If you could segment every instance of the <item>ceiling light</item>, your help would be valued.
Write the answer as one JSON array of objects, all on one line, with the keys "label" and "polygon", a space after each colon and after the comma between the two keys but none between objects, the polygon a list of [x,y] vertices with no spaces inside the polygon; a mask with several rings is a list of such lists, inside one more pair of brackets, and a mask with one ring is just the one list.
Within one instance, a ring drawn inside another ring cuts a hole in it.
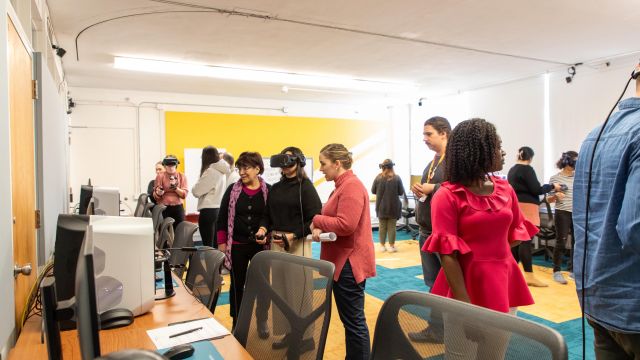
[{"label": "ceiling light", "polygon": [[233,67],[196,64],[123,57],[114,57],[114,68],[119,69],[155,73],[191,76],[269,83],[284,85],[297,85],[328,88],[337,88],[386,93],[415,92],[418,88],[415,84],[378,81],[357,79],[330,75],[311,75],[288,72],[264,70],[246,69]]}]

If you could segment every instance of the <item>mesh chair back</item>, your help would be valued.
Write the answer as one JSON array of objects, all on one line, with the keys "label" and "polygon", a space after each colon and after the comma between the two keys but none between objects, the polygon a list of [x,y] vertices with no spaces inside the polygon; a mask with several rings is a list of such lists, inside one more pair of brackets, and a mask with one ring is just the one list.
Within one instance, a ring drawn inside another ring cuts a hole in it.
[{"label": "mesh chair back", "polygon": [[169,247],[172,247],[174,242],[175,236],[173,225],[175,221],[173,218],[168,217],[163,219],[160,227],[158,239],[156,243],[156,248],[161,249]]},{"label": "mesh chair back", "polygon": [[144,193],[143,193],[139,195],[136,206],[133,216],[136,217],[142,217],[145,209],[145,207],[148,201],[148,194]]},{"label": "mesh chair back", "polygon": [[151,218],[152,218],[152,208],[153,208],[155,204],[148,202],[150,203],[145,204],[145,206],[143,210],[142,217]]},{"label": "mesh chair back", "polygon": [[199,248],[197,252],[190,257],[189,264],[185,284],[192,291],[194,296],[197,298],[214,313],[223,278],[220,272],[224,261],[225,255],[221,252],[211,247],[204,246]]},{"label": "mesh chair back", "polygon": [[157,243],[159,239],[160,235],[160,229],[163,219],[163,212],[166,208],[166,206],[162,204],[157,204],[153,207],[152,211],[152,215],[151,216],[153,225],[154,233],[154,242]]},{"label": "mesh chair back", "polygon": [[[183,221],[178,224],[175,230],[175,235],[173,243],[171,247],[175,248],[188,247],[192,247],[194,244],[193,236],[199,227],[195,224],[187,221]],[[181,278],[188,258],[188,253],[180,250],[172,250],[169,258],[169,262],[172,266],[176,267],[174,271]]]},{"label": "mesh chair back", "polygon": [[[331,313],[331,298],[334,269],[334,265],[326,261],[297,256],[286,253],[271,251],[262,251],[253,257],[248,269],[244,295],[241,303],[234,335],[237,339],[255,359],[322,359],[324,351]],[[271,335],[268,339],[260,339],[257,328],[258,324],[268,328]],[[285,347],[274,349],[274,343],[284,340]]]},{"label": "mesh chair back", "polygon": [[162,221],[163,217],[163,212],[166,208],[166,206],[162,204],[156,204],[153,208],[152,212],[152,216],[153,226],[155,231],[159,230],[159,227]]},{"label": "mesh chair back", "polygon": [[[371,359],[403,359],[407,360],[431,358],[460,359],[500,359],[563,360],[567,359],[567,348],[563,337],[556,331],[548,327],[511,315],[435,295],[411,291],[403,291],[394,294],[386,300],[381,309],[376,324]],[[443,335],[439,343],[416,342],[411,340],[409,333],[423,331],[427,326],[435,333]]]}]

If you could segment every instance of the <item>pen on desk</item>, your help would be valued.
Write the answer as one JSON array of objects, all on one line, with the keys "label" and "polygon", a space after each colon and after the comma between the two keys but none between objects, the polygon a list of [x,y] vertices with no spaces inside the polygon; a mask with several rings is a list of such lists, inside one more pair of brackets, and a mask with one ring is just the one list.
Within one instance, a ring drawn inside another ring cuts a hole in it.
[{"label": "pen on desk", "polygon": [[202,327],[198,327],[198,328],[191,329],[178,333],[174,334],[169,336],[169,338],[173,338],[179,336],[185,335],[202,329]]},{"label": "pen on desk", "polygon": [[208,319],[208,317],[202,317],[204,318],[199,318],[193,319],[182,321],[170,323],[169,322],[168,326],[172,326],[174,325],[186,323],[196,321]]}]

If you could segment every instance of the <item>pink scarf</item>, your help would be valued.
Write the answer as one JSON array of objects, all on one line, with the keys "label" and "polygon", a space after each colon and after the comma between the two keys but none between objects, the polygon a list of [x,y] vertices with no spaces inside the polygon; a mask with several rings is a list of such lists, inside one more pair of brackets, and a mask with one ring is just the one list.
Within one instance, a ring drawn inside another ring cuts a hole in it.
[{"label": "pink scarf", "polygon": [[[230,270],[232,265],[231,256],[231,251],[233,240],[234,221],[235,219],[236,204],[243,187],[242,181],[238,180],[233,186],[231,191],[228,211],[227,234],[226,248],[225,253],[225,266]],[[268,193],[266,182],[260,177],[258,177],[260,184],[261,191],[263,195],[263,199],[266,205]],[[264,246],[267,251],[270,247],[269,244],[265,244]]]}]

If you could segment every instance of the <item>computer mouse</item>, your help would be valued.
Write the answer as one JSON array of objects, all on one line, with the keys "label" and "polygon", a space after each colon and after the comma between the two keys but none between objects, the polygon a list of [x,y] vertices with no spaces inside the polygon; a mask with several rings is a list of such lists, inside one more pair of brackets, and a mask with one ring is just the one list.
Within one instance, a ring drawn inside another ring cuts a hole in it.
[{"label": "computer mouse", "polygon": [[178,360],[185,359],[193,355],[195,350],[191,344],[181,344],[170,348],[170,349],[161,355],[171,360]]},{"label": "computer mouse", "polygon": [[134,318],[133,314],[130,310],[123,308],[113,309],[108,310],[100,315],[100,328],[103,330],[117,328],[127,326],[133,322]]}]

